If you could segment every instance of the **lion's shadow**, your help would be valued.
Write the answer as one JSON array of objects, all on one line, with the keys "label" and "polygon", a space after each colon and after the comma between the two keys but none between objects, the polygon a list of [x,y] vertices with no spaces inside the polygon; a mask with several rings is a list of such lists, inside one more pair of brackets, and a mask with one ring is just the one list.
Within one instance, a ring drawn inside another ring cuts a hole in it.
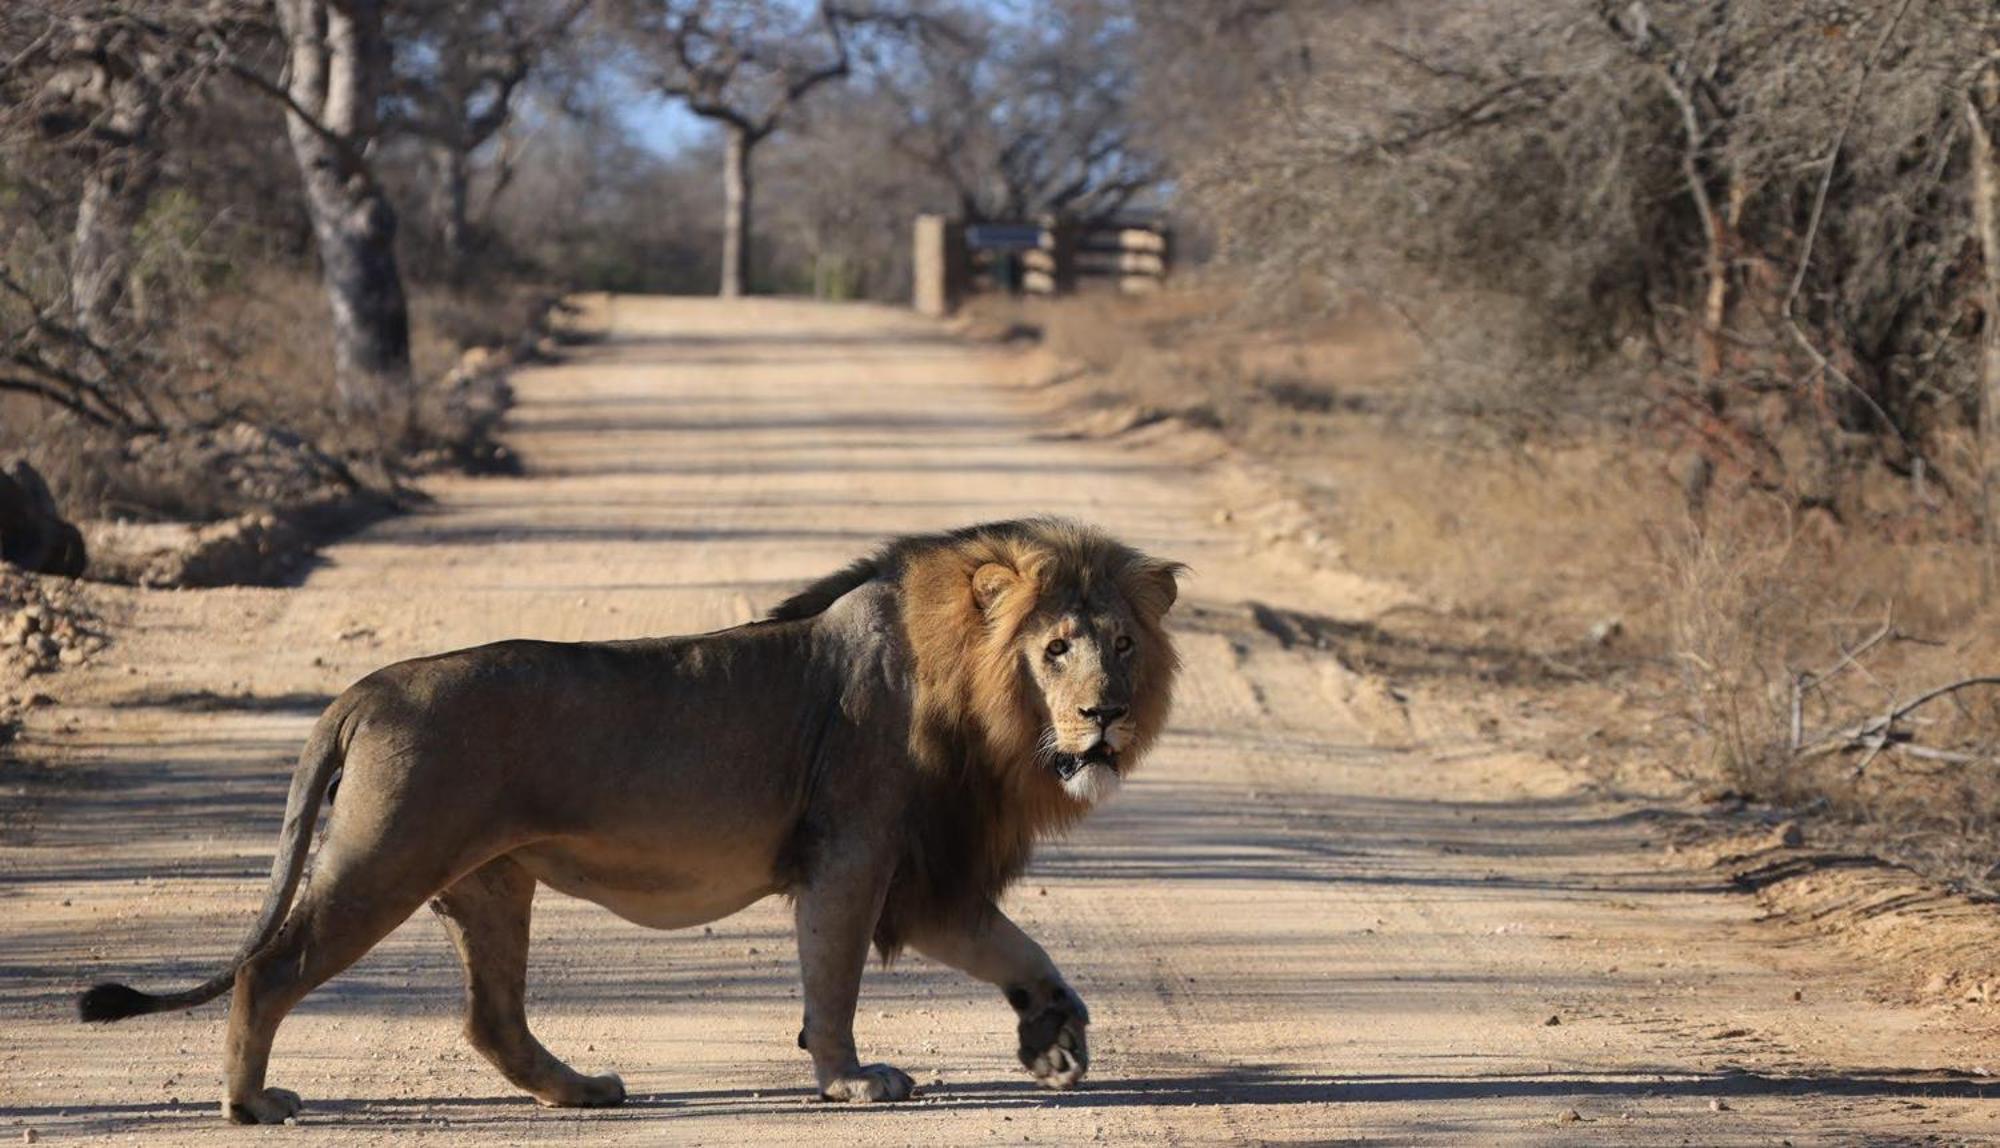
[{"label": "lion's shadow", "polygon": [[[1771,1074],[1743,1071],[1693,1074],[1655,1067],[1583,1076],[1559,1073],[1371,1074],[1344,1077],[1272,1067],[1237,1067],[1204,1073],[1125,1077],[1095,1081],[1075,1091],[1052,1093],[1023,1080],[971,1081],[920,1088],[921,1108],[960,1110],[1275,1107],[1305,1104],[1430,1104],[1528,1099],[1554,1102],[1745,1098],[2000,1099],[2000,1080],[1956,1073],[1878,1068],[1848,1073]],[[634,1121],[670,1116],[729,1117],[797,1113],[812,1102],[804,1089],[757,1090],[743,1087],[635,1094],[615,1109],[551,1111],[539,1109],[522,1094],[308,1100],[302,1123],[390,1130],[401,1127],[516,1128],[544,1121]],[[138,1103],[104,1105],[0,1106],[0,1123],[29,1125],[59,1117],[67,1132],[157,1131],[218,1118],[213,1104]],[[864,1110],[879,1117],[910,1109],[908,1105],[880,1105]]]}]

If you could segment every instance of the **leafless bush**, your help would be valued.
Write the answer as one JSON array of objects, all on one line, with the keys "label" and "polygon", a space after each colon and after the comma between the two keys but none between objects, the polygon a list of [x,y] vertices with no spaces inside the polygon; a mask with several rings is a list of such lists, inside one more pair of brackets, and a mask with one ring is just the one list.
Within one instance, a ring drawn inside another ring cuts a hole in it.
[{"label": "leafless bush", "polygon": [[[1878,571],[1872,579],[1860,557],[1801,532],[1777,532],[1767,529],[1689,532],[1663,548],[1665,595],[1685,711],[1709,760],[1681,763],[1689,780],[1843,822],[1841,838],[1939,874],[1992,889],[2000,878],[1993,847],[2000,824],[2000,694],[1995,676],[1978,672],[1998,658],[1990,609],[1959,607],[1946,628]],[[1925,578],[1973,579],[1977,561],[1971,547],[1963,547],[1932,562],[1916,562]]]},{"label": "leafless bush", "polygon": [[1509,2],[1490,4],[1237,4],[1232,28],[1160,17],[1151,26],[1159,37],[1224,36],[1261,66],[1256,79],[1225,77],[1235,131],[1200,130],[1177,158],[1190,196],[1226,255],[1260,275],[1267,297],[1296,297],[1301,267],[1313,281],[1311,303],[1337,303],[1354,293],[1399,301],[1433,344],[1439,378],[1477,369],[1495,381],[1574,378],[1588,368],[1596,396],[1530,384],[1558,414],[1581,404],[1630,420],[1686,395],[1752,441],[1764,433],[1753,413],[1775,402],[1822,439],[1812,476],[1774,472],[1753,443],[1718,434],[1702,445],[1806,504],[1838,504],[1847,494],[1817,481],[1853,465],[1854,434],[1877,444],[1863,456],[1908,471],[1932,427],[1966,421],[1977,351],[1967,326],[1970,212],[1963,102],[1997,17],[1978,0],[1655,4]]}]

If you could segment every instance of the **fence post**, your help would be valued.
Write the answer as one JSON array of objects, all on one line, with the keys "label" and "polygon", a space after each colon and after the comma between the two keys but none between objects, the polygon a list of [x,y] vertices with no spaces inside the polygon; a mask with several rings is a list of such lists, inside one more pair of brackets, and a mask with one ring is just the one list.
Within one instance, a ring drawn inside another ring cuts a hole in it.
[{"label": "fence post", "polygon": [[1043,228],[1042,249],[1049,253],[1052,292],[1058,295],[1068,295],[1076,292],[1079,268],[1077,259],[1081,231],[1080,225],[1072,219],[1054,214],[1044,216],[1040,222]]},{"label": "fence post", "polygon": [[965,283],[966,263],[962,225],[943,215],[924,214],[916,217],[913,236],[913,306],[920,314],[942,318],[952,313],[957,307]]}]

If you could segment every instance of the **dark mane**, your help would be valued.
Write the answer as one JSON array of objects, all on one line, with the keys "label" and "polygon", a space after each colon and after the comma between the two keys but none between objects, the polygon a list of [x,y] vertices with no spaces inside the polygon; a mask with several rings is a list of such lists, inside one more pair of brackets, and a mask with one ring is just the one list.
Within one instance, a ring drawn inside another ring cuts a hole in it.
[{"label": "dark mane", "polygon": [[905,561],[912,556],[956,544],[981,535],[1003,538],[1017,538],[1029,535],[1052,520],[1039,518],[998,521],[960,528],[948,532],[908,535],[890,541],[873,553],[811,583],[770,610],[765,617],[766,621],[789,621],[810,618],[822,614],[844,595],[877,578],[899,574]]}]

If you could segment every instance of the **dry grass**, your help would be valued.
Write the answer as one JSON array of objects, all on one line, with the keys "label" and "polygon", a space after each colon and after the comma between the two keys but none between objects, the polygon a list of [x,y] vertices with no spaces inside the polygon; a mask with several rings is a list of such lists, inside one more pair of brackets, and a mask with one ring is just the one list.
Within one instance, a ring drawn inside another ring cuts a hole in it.
[{"label": "dry grass", "polygon": [[1333,492],[1346,552],[1358,570],[1415,585],[1449,611],[1482,618],[1511,619],[1558,640],[1576,641],[1593,627],[1612,623],[1645,649],[1659,648],[1663,622],[1655,600],[1640,591],[1654,575],[1653,554],[1656,541],[1682,513],[1659,469],[1635,464],[1611,443],[1597,441],[1505,448],[1386,436],[1362,418],[1341,438],[1339,455],[1303,460],[1323,488]]},{"label": "dry grass", "polygon": [[1212,286],[1139,299],[1095,295],[1057,304],[981,301],[980,323],[999,329],[1016,322],[1038,325],[1053,356],[1091,374],[1089,403],[1175,414],[1215,428],[1239,448],[1272,462],[1309,490],[1353,569],[1417,587],[1426,599],[1466,617],[1531,619],[1555,643],[1575,640],[1599,622],[1616,619],[1627,633],[1659,634],[1659,613],[1642,589],[1655,575],[1655,539],[1686,515],[1663,460],[1631,453],[1629,444],[1605,433],[1532,439],[1438,402],[1427,380],[1412,370],[1418,352],[1390,316],[1365,312],[1312,322],[1255,323],[1215,300],[1229,293]]},{"label": "dry grass", "polygon": [[1683,710],[1699,757],[1681,764],[1692,781],[1725,786],[1757,799],[1814,812],[1821,840],[1841,848],[1865,848],[1952,880],[1994,889],[2000,871],[2000,694],[1982,686],[1951,694],[1896,723],[1895,738],[1879,744],[1851,733],[1931,689],[2000,668],[2000,613],[1979,594],[1978,550],[1966,542],[1893,543],[1864,531],[1811,520],[1802,527],[1773,508],[1747,508],[1727,521],[1687,533],[1666,554],[1661,577]]},{"label": "dry grass", "polygon": [[[203,379],[219,408],[241,410],[259,419],[292,427],[320,441],[337,442],[343,433],[333,409],[333,350],[323,289],[316,277],[298,270],[264,267],[248,273],[240,287],[210,298],[200,319],[218,353],[227,356],[228,368]],[[412,287],[410,297],[412,375],[421,383],[442,378],[466,346],[503,341],[518,333],[519,326],[508,329],[514,301],[509,295],[486,298],[457,295],[438,287]]]},{"label": "dry grass", "polygon": [[[1571,691],[1561,677],[1534,681],[1518,700],[1525,709],[1567,711],[1571,730],[1562,746],[1613,745],[1618,755],[1708,792],[1731,791],[1807,812],[1830,844],[1874,849],[1953,879],[1992,884],[2000,851],[2000,690],[1967,690],[1926,707],[1897,728],[1917,746],[1807,753],[1815,739],[1866,720],[1936,684],[2000,668],[2000,614],[1980,594],[1977,547],[1958,529],[1964,517],[1886,472],[1865,484],[1847,523],[1723,481],[1696,507],[1661,436],[1637,426],[1558,432],[1552,423],[1515,424],[1502,433],[1429,394],[1426,373],[1407,369],[1411,348],[1381,316],[1260,326],[1216,304],[1214,288],[1139,301],[1103,298],[1022,308],[984,304],[984,324],[1039,324],[1048,350],[1086,372],[1088,403],[1190,413],[1305,488],[1346,566],[1413,587],[1438,615],[1379,619],[1385,634],[1413,627],[1587,669],[1598,681]],[[1570,657],[1616,623],[1611,657]],[[1845,655],[1888,623],[1888,636],[1843,666]],[[1621,696],[1615,705],[1598,704],[1607,687]]]}]

